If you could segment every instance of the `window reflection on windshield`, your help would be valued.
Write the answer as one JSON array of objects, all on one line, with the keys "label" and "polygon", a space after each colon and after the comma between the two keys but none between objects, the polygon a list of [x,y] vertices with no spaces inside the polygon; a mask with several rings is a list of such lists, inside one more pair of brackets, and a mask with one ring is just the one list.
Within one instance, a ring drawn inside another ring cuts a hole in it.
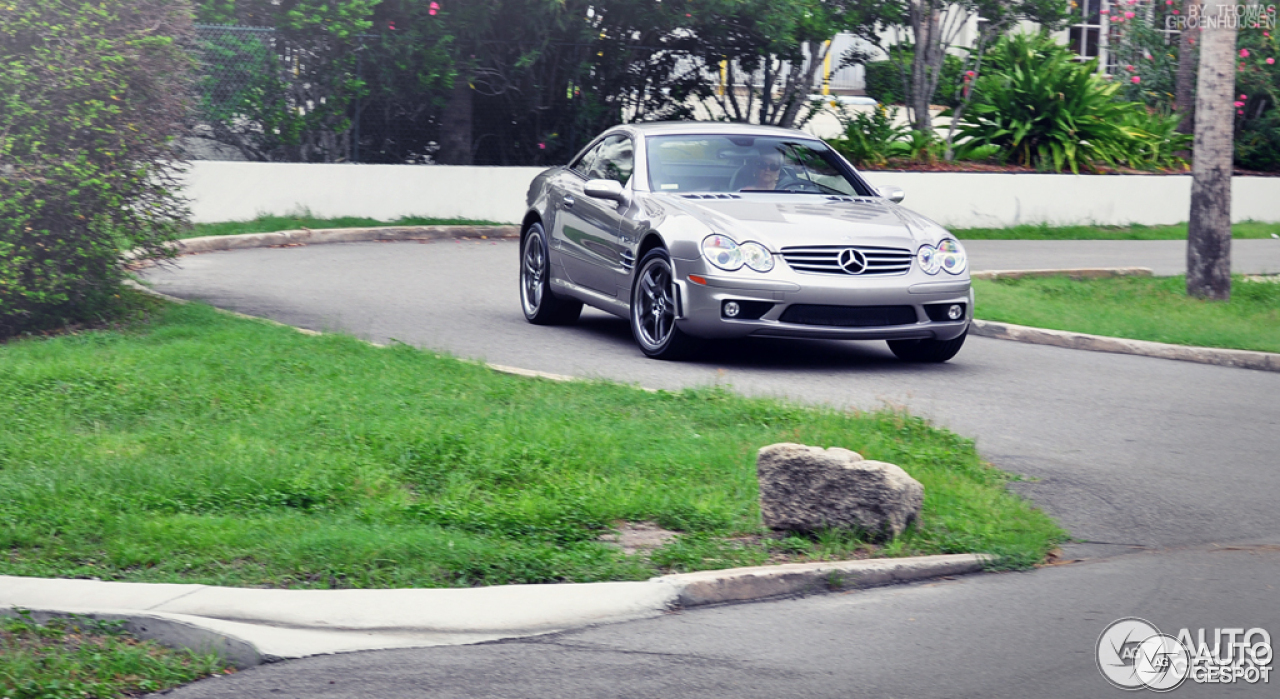
[{"label": "window reflection on windshield", "polygon": [[648,158],[649,178],[653,191],[678,193],[777,192],[809,193],[831,195],[871,196],[859,183],[847,177],[838,165],[838,157],[825,144],[770,137],[696,135],[692,136],[655,136],[648,139]]}]

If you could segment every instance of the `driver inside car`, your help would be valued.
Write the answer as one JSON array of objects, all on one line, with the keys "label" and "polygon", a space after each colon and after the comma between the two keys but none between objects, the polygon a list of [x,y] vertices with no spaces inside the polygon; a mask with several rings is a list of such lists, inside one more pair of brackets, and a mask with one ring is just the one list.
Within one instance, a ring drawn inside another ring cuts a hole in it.
[{"label": "driver inside car", "polygon": [[740,188],[744,191],[755,190],[772,190],[776,189],[783,166],[783,159],[781,154],[777,152],[754,157],[749,164],[751,175],[746,185]]}]

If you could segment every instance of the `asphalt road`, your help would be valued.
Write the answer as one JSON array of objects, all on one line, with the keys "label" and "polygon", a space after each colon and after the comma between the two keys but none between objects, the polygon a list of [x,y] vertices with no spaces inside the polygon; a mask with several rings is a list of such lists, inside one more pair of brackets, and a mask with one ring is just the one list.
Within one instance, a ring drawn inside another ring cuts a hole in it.
[{"label": "asphalt road", "polygon": [[[479,646],[357,654],[260,667],[230,678],[201,682],[173,693],[180,697],[231,696],[566,696],[1021,696],[1074,697],[1116,695],[1094,668],[1094,643],[1108,622],[1140,615],[1164,630],[1264,627],[1280,639],[1280,524],[1274,503],[1280,486],[1280,374],[972,338],[954,361],[938,366],[900,365],[881,343],[755,341],[712,345],[695,361],[677,364],[646,360],[633,345],[625,321],[589,312],[575,328],[542,328],[524,323],[516,296],[516,245],[506,241],[337,245],[215,253],[182,258],[180,268],[147,275],[159,291],[318,330],[340,330],[380,342],[395,340],[506,365],[669,388],[720,383],[746,393],[853,407],[900,406],[975,439],[982,454],[1001,468],[1028,477],[1014,486],[1052,514],[1080,541],[1067,547],[1067,557],[1082,561],[1040,570],[797,600],[706,609],[544,638]],[[1083,242],[1073,245],[981,241],[970,247],[975,269],[1111,266],[1175,267],[1180,243]],[[1280,241],[1236,241],[1238,271],[1280,272]],[[1183,686],[1177,696],[1277,696],[1280,676],[1267,685]]]}]

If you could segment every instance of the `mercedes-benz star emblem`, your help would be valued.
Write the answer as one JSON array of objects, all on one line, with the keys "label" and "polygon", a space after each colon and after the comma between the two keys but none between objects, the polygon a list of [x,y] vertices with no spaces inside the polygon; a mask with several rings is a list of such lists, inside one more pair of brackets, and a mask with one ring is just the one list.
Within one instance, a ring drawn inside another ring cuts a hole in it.
[{"label": "mercedes-benz star emblem", "polygon": [[843,270],[850,274],[859,274],[865,270],[867,263],[865,255],[856,249],[850,248],[840,252],[838,258],[838,263]]}]

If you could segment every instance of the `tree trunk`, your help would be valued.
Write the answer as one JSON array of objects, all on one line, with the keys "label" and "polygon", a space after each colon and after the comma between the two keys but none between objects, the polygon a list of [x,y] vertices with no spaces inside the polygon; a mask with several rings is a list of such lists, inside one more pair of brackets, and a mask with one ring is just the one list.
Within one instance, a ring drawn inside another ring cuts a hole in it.
[{"label": "tree trunk", "polygon": [[[1232,22],[1220,22],[1215,26],[1205,26],[1200,33],[1199,77],[1197,86],[1193,174],[1187,252],[1187,291],[1189,296],[1217,300],[1229,300],[1231,288],[1230,267],[1231,224],[1230,213],[1233,148],[1233,98],[1236,68],[1236,28]],[[1236,0],[1218,0],[1205,5],[1206,16],[1227,18],[1226,9]]]},{"label": "tree trunk", "polygon": [[939,45],[940,18],[932,0],[913,0],[909,9],[914,45],[910,91],[907,100],[914,129],[926,132],[932,132],[931,114],[929,109],[931,96],[930,86],[936,86],[936,80],[930,80],[929,67],[935,53],[941,53]]},{"label": "tree trunk", "polygon": [[[1185,134],[1195,134],[1195,104],[1194,100],[1196,71],[1196,51],[1193,40],[1200,33],[1198,29],[1186,27],[1180,32],[1179,51],[1179,62],[1176,76],[1175,99],[1176,110],[1182,117],[1178,127],[1179,132]],[[1184,158],[1189,157],[1192,153],[1185,151],[1178,154]],[[1187,16],[1192,15],[1188,11]]]},{"label": "tree trunk", "polygon": [[467,76],[460,73],[455,79],[453,90],[442,117],[441,128],[441,146],[436,158],[441,164],[458,165],[473,165],[472,137],[473,111],[473,89]]}]

